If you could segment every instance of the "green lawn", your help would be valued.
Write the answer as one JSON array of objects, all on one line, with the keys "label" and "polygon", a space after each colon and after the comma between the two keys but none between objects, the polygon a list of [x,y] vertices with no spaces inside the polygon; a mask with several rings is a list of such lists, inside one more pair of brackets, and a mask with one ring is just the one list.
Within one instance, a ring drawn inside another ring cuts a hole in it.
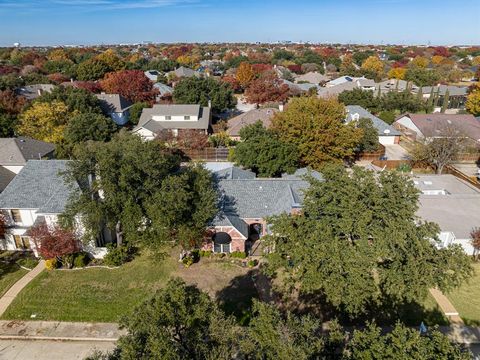
[{"label": "green lawn", "polygon": [[34,313],[37,320],[80,321],[103,322],[117,322],[122,315],[130,313],[134,307],[155,293],[156,290],[164,286],[170,277],[176,276],[183,278],[186,282],[197,286],[219,300],[220,305],[229,313],[236,315],[239,320],[243,320],[253,298],[257,296],[249,270],[229,263],[219,263],[205,259],[187,269],[176,261],[178,254],[173,251],[172,255],[158,261],[146,254],[137,256],[133,261],[115,269],[98,268],[64,271],[60,270],[44,271],[21,292],[3,315],[3,319],[29,320]]},{"label": "green lawn", "polygon": [[464,285],[448,294],[447,296],[455,307],[466,324],[469,325],[480,326],[480,263],[474,263],[475,275]]},{"label": "green lawn", "polygon": [[85,321],[108,322],[117,322],[120,316],[132,310],[134,306],[140,303],[159,288],[163,286],[177,266],[173,259],[169,257],[162,260],[155,260],[147,255],[143,255],[117,269],[103,269],[99,268],[68,271],[44,271],[27,286],[17,297],[1,318],[6,319],[30,319],[32,314],[36,314],[35,320]]},{"label": "green lawn", "polygon": [[27,273],[29,272],[23,269],[15,263],[6,263],[0,262],[0,297],[4,295],[12,285]]}]

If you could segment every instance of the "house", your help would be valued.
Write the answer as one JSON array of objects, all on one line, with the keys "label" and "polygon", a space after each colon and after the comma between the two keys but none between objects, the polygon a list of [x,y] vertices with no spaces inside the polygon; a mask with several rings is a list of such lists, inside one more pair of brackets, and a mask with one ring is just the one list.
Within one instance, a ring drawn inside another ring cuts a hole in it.
[{"label": "house", "polygon": [[414,138],[422,138],[429,139],[443,136],[445,129],[453,128],[464,136],[472,140],[476,143],[480,143],[480,121],[470,114],[445,114],[441,113],[427,114],[414,114],[408,113],[400,116],[393,124],[395,128]]},{"label": "house", "polygon": [[433,222],[438,224],[440,228],[440,232],[438,236],[440,241],[437,245],[440,248],[455,244],[461,245],[465,252],[469,255],[473,255],[474,250],[471,244],[471,231],[480,225],[480,190],[452,175],[418,175],[412,178],[416,187],[420,190],[418,216],[424,220]]},{"label": "house", "polygon": [[153,82],[157,82],[157,79],[158,77],[161,73],[159,71],[155,70],[148,70],[144,72],[145,76],[151,81]]},{"label": "house", "polygon": [[318,72],[308,72],[308,73],[296,76],[295,81],[296,83],[300,83],[304,82],[306,83],[317,84],[324,83],[329,81],[329,77],[322,74]]},{"label": "house", "polygon": [[21,169],[25,166],[28,160],[52,159],[54,155],[55,145],[41,141],[26,137],[20,137],[16,138],[0,138],[0,166],[9,171],[15,174],[19,173]]},{"label": "house", "polygon": [[16,174],[2,166],[0,166],[0,194],[6,188],[8,184],[12,181]]},{"label": "house", "polygon": [[24,97],[28,100],[33,100],[39,97],[43,94],[46,93],[50,93],[55,87],[55,85],[49,84],[36,84],[32,85],[27,85],[16,89],[16,94]]},{"label": "house", "polygon": [[344,91],[349,91],[358,88],[357,84],[354,82],[347,81],[333,86],[326,87],[322,87],[318,89],[318,97],[325,98],[334,97],[332,96],[337,96],[343,92]]},{"label": "house", "polygon": [[111,118],[116,124],[121,126],[126,124],[129,119],[129,110],[132,105],[132,103],[127,100],[119,94],[105,94],[103,93],[94,95],[99,99],[100,103],[100,107],[105,115]]},{"label": "house", "polygon": [[[211,224],[212,240],[203,247],[218,253],[228,253],[237,251],[253,253],[257,247],[257,240],[269,232],[266,218],[284,213],[295,213],[301,210],[303,199],[303,194],[302,190],[307,188],[310,184],[302,177],[310,171],[306,169],[300,169],[294,174],[285,176],[281,178],[257,178],[253,172],[235,167],[218,170],[214,173],[217,180],[220,193],[220,211]],[[321,175],[317,172],[309,172],[317,179],[321,179]]]},{"label": "house", "polygon": [[261,121],[264,127],[268,128],[271,124],[271,120],[273,117],[280,110],[273,108],[261,108],[251,110],[237,116],[229,120],[227,126],[228,126],[227,133],[231,139],[236,140],[240,140],[240,130],[246,126],[256,123],[257,121]]},{"label": "house", "polygon": [[430,87],[422,87],[421,89],[423,98],[428,99],[433,95],[436,100],[434,104],[435,104],[435,112],[440,112],[441,110],[447,94],[448,92],[448,104],[446,109],[454,112],[455,113],[459,110],[465,109],[465,104],[467,100],[468,92],[468,88],[469,87],[465,86],[441,85]]},{"label": "house", "polygon": [[174,136],[178,136],[178,130],[191,129],[201,130],[208,134],[211,127],[211,108],[198,105],[179,105],[181,104],[169,105],[157,104],[150,108],[144,108],[140,117],[138,125],[131,131],[141,136],[146,140],[152,140],[163,130],[168,130],[172,132]]},{"label": "house", "polygon": [[346,83],[350,83],[354,81],[355,77],[351,76],[342,76],[335,79],[333,79],[329,81],[324,85],[327,87],[331,87],[339,85]]},{"label": "house", "polygon": [[378,93],[379,89],[382,95],[393,91],[398,92],[402,92],[408,90],[413,92],[417,92],[418,91],[418,87],[414,84],[412,82],[408,82],[404,80],[394,79],[390,79],[386,80],[376,84],[375,92]]},{"label": "house", "polygon": [[191,69],[181,66],[175,70],[168,73],[170,76],[174,76],[177,78],[186,78],[190,77],[199,76],[199,73]]},{"label": "house", "polygon": [[165,96],[171,94],[169,95],[173,94],[173,88],[165,84],[158,82],[153,85],[153,86],[156,90],[157,88],[159,92],[159,94],[157,97],[157,99],[159,99]]},{"label": "house", "polygon": [[401,133],[397,130],[383,121],[379,118],[375,116],[368,111],[362,107],[357,105],[348,105],[346,107],[347,113],[346,122],[357,121],[361,118],[368,118],[372,120],[372,124],[377,130],[379,135],[378,139],[380,144],[384,145],[399,144]]},{"label": "house", "polygon": [[288,80],[282,80],[283,84],[287,85],[293,94],[297,93],[298,94],[303,94],[308,92],[312,89],[314,89],[318,94],[319,87],[320,89],[319,85],[311,83],[294,83]]},{"label": "house", "polygon": [[[60,214],[64,212],[68,200],[72,193],[80,190],[79,184],[68,184],[62,175],[67,169],[68,160],[29,160],[25,166],[0,194],[0,212],[7,218],[7,225],[4,236],[0,240],[0,249],[7,250],[32,251],[37,255],[37,249],[29,234],[29,229],[44,222],[49,226],[56,224]],[[95,257],[103,257],[106,252],[106,248],[96,247],[102,244],[98,243],[84,246],[84,250],[89,252]]]}]

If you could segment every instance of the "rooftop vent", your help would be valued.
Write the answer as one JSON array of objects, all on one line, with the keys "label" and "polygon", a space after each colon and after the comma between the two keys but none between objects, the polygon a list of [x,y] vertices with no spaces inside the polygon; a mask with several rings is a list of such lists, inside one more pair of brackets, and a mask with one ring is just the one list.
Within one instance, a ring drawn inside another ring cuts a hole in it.
[{"label": "rooftop vent", "polygon": [[423,184],[426,185],[433,185],[433,182],[431,181],[423,181]]}]

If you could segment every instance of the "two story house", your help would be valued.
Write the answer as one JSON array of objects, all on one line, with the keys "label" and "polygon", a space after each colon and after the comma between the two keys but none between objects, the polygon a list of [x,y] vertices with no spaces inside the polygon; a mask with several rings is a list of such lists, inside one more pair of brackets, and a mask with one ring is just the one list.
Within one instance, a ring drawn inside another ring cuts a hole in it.
[{"label": "two story house", "polygon": [[156,104],[151,108],[144,108],[140,117],[138,125],[133,129],[133,133],[139,134],[144,140],[153,140],[161,131],[166,130],[170,131],[176,137],[179,130],[188,129],[202,130],[206,133],[210,132],[211,122],[211,108],[198,105],[183,105],[179,104],[171,105]]}]

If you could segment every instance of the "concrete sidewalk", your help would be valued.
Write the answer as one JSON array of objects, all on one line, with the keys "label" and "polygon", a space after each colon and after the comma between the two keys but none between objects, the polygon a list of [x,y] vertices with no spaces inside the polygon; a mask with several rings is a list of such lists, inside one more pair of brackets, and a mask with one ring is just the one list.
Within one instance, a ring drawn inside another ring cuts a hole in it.
[{"label": "concrete sidewalk", "polygon": [[452,325],[463,325],[464,323],[458,312],[453,305],[449,300],[440,290],[436,289],[430,289],[429,291],[435,300],[442,311],[449,320]]},{"label": "concrete sidewalk", "polygon": [[45,261],[41,260],[35,268],[30,271],[14,284],[0,299],[0,315],[1,317],[8,307],[23,288],[37,276],[45,269]]},{"label": "concrete sidewalk", "polygon": [[11,339],[45,340],[82,341],[115,342],[122,335],[126,334],[126,331],[119,329],[118,324],[112,323],[91,323],[69,322],[45,321],[32,321],[4,320],[0,322],[0,340]]}]

